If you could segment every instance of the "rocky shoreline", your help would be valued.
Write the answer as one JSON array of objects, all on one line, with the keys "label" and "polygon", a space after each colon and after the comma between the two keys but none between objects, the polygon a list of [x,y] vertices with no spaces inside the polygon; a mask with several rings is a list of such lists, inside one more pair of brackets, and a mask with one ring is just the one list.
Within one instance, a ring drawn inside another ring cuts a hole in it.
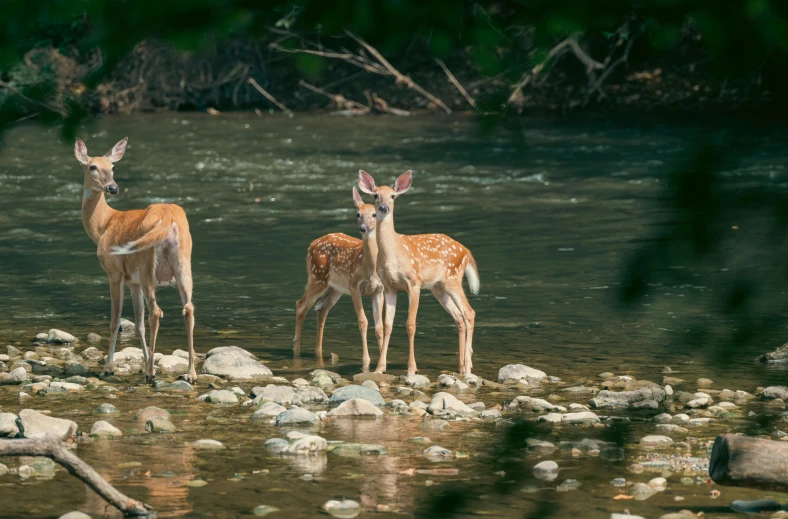
[{"label": "rocky shoreline", "polygon": [[[558,492],[585,491],[583,480],[561,476],[564,464],[577,459],[599,460],[601,470],[610,471],[609,484],[595,491],[609,495],[608,517],[627,517],[623,501],[643,501],[672,489],[677,506],[683,499],[680,489],[702,489],[710,503],[724,492],[707,478],[712,440],[720,433],[749,431],[764,416],[772,420],[769,430],[761,428],[759,436],[788,442],[788,434],[779,429],[787,420],[788,386],[718,390],[710,379],[684,380],[666,366],[661,384],[611,372],[590,376],[583,385],[572,385],[522,363],[502,366],[495,381],[471,375],[461,378],[445,372],[434,381],[423,375],[401,376],[360,372],[350,379],[321,368],[293,380],[277,376],[251,353],[235,346],[213,348],[199,358],[200,375],[195,386],[177,378],[189,365],[184,351],[155,355],[158,378],[152,387],[142,385],[142,350],[130,346],[115,352],[116,375],[98,379],[104,360],[98,335],[90,334],[83,343],[67,332],[52,330],[38,335],[31,346],[8,345],[0,355],[0,438],[54,438],[71,441],[77,453],[94,442],[120,442],[153,434],[177,441],[182,434],[181,416],[169,412],[175,398],[187,400],[205,415],[191,420],[209,419],[213,409],[229,409],[262,435],[259,441],[267,455],[331,464],[337,458],[391,457],[391,445],[369,442],[367,437],[336,440],[327,433],[331,425],[357,419],[373,429],[399,419],[412,425],[408,456],[424,460],[435,468],[409,468],[398,473],[406,476],[453,477],[459,473],[456,462],[484,458],[484,452],[467,452],[441,439],[447,431],[461,426],[467,435],[482,434],[481,426],[503,432],[526,422],[545,435],[519,438],[512,455],[527,465],[529,481],[521,481],[525,495],[549,488]],[[47,458],[20,458],[0,462],[0,483],[54,478],[58,468]],[[353,517],[365,511],[413,513],[384,503],[371,507],[352,499],[334,499],[324,502],[322,511],[336,517]],[[237,448],[211,437],[179,440],[196,453]],[[770,517],[788,517],[773,500],[757,504],[736,500],[731,509],[778,510]],[[132,423],[117,406],[132,395],[144,395],[150,404],[127,413]],[[263,503],[249,512],[262,517],[281,509]],[[681,511],[647,517],[666,519],[695,516]],[[623,425],[630,428],[629,435],[611,439],[610,432]],[[201,487],[209,483],[196,477],[183,482],[186,487]],[[313,480],[316,476],[307,470],[302,477]],[[124,325],[124,333],[133,334],[133,326]]]}]

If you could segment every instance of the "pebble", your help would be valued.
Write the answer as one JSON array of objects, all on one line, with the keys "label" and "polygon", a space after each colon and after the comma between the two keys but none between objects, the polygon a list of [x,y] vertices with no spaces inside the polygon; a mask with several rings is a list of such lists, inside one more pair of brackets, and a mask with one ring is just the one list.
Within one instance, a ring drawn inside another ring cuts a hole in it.
[{"label": "pebble", "polygon": [[445,461],[453,458],[453,454],[451,450],[441,447],[437,445],[432,445],[423,451],[423,456],[431,461]]},{"label": "pebble", "polygon": [[358,502],[346,499],[341,501],[335,500],[330,500],[323,505],[323,509],[331,516],[341,519],[352,519],[359,515],[361,511],[361,507]]},{"label": "pebble", "polygon": [[268,515],[272,513],[280,511],[280,509],[276,507],[272,506],[264,505],[259,505],[253,509],[253,514],[258,517],[263,517]]},{"label": "pebble", "polygon": [[559,467],[557,463],[553,461],[543,461],[534,466],[533,471],[534,476],[538,479],[546,481],[552,481],[556,479],[558,475],[558,471]]},{"label": "pebble", "polygon": [[73,511],[60,516],[59,519],[91,519],[91,516],[79,511]]},{"label": "pebble", "polygon": [[114,438],[119,437],[123,435],[121,431],[108,422],[103,420],[97,422],[93,424],[90,431],[89,436],[93,437],[104,438]]},{"label": "pebble", "polygon": [[196,441],[195,441],[190,444],[192,448],[202,450],[222,450],[226,447],[220,442],[215,440],[209,439],[201,439]]}]

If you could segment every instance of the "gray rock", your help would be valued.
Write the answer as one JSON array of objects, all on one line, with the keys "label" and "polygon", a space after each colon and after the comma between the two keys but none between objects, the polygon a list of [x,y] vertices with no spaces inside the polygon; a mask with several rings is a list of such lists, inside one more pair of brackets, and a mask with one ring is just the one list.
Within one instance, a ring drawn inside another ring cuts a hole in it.
[{"label": "gray rock", "polygon": [[19,433],[19,429],[17,425],[17,416],[13,414],[9,413],[0,413],[0,438],[15,438]]},{"label": "gray rock", "polygon": [[263,505],[259,505],[253,509],[253,514],[259,517],[263,517],[275,512],[279,512],[281,510],[278,508],[273,506]]},{"label": "gray rock", "polygon": [[9,470],[7,466],[1,463],[0,464],[0,477],[9,473]]},{"label": "gray rock", "polygon": [[68,333],[61,330],[55,329],[50,329],[48,333],[47,339],[47,343],[65,343],[70,344],[78,341],[73,335]]},{"label": "gray rock", "polygon": [[117,428],[112,425],[108,422],[102,420],[95,423],[92,426],[89,434],[91,437],[108,438],[114,438],[119,437],[123,435],[121,431]]},{"label": "gray rock", "polygon": [[446,392],[439,392],[432,399],[427,409],[430,413],[435,414],[444,410],[449,410],[468,415],[474,415],[475,411],[451,394]]},{"label": "gray rock", "polygon": [[782,399],[783,401],[788,400],[788,387],[782,386],[769,386],[763,390],[760,394],[760,399],[765,400]]},{"label": "gray rock", "polygon": [[166,418],[158,416],[151,416],[147,421],[145,426],[145,430],[150,433],[173,433],[177,430],[175,426]]},{"label": "gray rock", "polygon": [[262,388],[255,388],[252,393],[255,394],[254,404],[258,406],[262,403],[267,402],[273,402],[282,405],[292,405],[298,401],[293,387],[270,384]]},{"label": "gray rock", "polygon": [[315,414],[303,408],[292,408],[276,416],[276,426],[287,426],[310,425],[317,423],[319,420]]},{"label": "gray rock", "polygon": [[556,423],[560,423],[563,419],[563,415],[556,413],[547,413],[547,414],[539,416],[538,420],[539,422]]},{"label": "gray rock", "polygon": [[67,376],[83,376],[87,374],[87,367],[78,361],[76,360],[70,360],[65,363],[64,370],[64,374]]},{"label": "gray rock", "polygon": [[222,347],[216,347],[208,351],[205,358],[209,358],[215,355],[227,353],[237,354],[243,356],[253,359],[257,360],[257,357],[251,353],[239,347],[235,346],[226,346]]},{"label": "gray rock", "polygon": [[658,435],[649,435],[640,439],[639,442],[641,445],[651,447],[661,447],[668,446],[673,444],[673,439],[666,436]]},{"label": "gray rock", "polygon": [[162,373],[170,375],[176,375],[183,374],[188,372],[188,359],[173,355],[163,355],[158,361],[158,367]]},{"label": "gray rock", "polygon": [[549,460],[541,462],[534,466],[533,473],[536,478],[540,480],[548,481],[552,481],[556,479],[558,475],[558,470],[559,468],[557,463]]},{"label": "gray rock", "polygon": [[448,391],[454,394],[466,393],[471,391],[469,385],[464,382],[460,380],[456,380],[453,385],[448,388]]},{"label": "gray rock", "polygon": [[485,410],[480,413],[479,418],[487,420],[495,420],[503,417],[500,411],[493,409],[489,410]]},{"label": "gray rock", "polygon": [[544,441],[534,438],[526,438],[526,443],[528,450],[540,456],[545,456],[553,453],[556,449],[555,445],[550,442]]},{"label": "gray rock", "polygon": [[80,356],[87,360],[94,361],[99,361],[104,356],[98,348],[92,346],[87,348],[81,352]]},{"label": "gray rock", "polygon": [[273,418],[286,411],[286,408],[273,402],[266,402],[258,409],[253,413],[250,419],[253,422],[269,422]]},{"label": "gray rock", "polygon": [[378,417],[383,415],[383,412],[377,407],[367,400],[359,398],[353,398],[355,399],[346,400],[337,407],[328,412],[328,416],[340,417],[361,416],[365,416]]},{"label": "gray rock", "polygon": [[296,390],[297,399],[303,404],[325,404],[329,399],[325,392],[320,388],[307,385]]},{"label": "gray rock", "polygon": [[4,378],[0,379],[0,385],[14,385],[21,384],[27,381],[28,377],[28,374],[24,367],[18,367],[7,374]]},{"label": "gray rock", "polygon": [[19,414],[18,426],[20,424],[20,431],[23,437],[34,439],[53,438],[65,441],[74,436],[77,429],[77,425],[74,421],[50,417],[31,409],[23,409]]},{"label": "gray rock", "polygon": [[429,379],[423,375],[415,374],[404,377],[404,381],[407,386],[419,388],[429,387],[430,383]]},{"label": "gray rock", "polygon": [[113,358],[113,363],[117,366],[125,364],[136,367],[142,366],[144,362],[144,354],[141,348],[133,347],[126,347],[119,351],[116,351]]},{"label": "gray rock", "polygon": [[233,391],[225,390],[215,390],[199,398],[202,400],[214,404],[236,404],[239,402],[238,397]]},{"label": "gray rock", "polygon": [[226,447],[220,442],[216,440],[208,439],[201,439],[196,441],[195,441],[190,444],[192,448],[200,450],[222,450]]},{"label": "gray rock", "polygon": [[88,515],[82,512],[78,511],[74,511],[63,515],[58,518],[61,519],[90,519],[92,518]]},{"label": "gray rock", "polygon": [[424,457],[432,461],[443,461],[451,459],[455,456],[452,451],[448,449],[441,447],[437,445],[432,445],[426,448],[422,453]]},{"label": "gray rock", "polygon": [[653,421],[660,424],[669,423],[671,422],[672,418],[671,414],[665,413],[661,413],[653,418]]},{"label": "gray rock", "polygon": [[372,380],[366,380],[361,383],[361,386],[365,387],[372,390],[379,392],[380,390],[377,384]]},{"label": "gray rock", "polygon": [[387,450],[384,446],[375,444],[351,443],[342,443],[328,446],[328,451],[334,454],[344,457],[375,456],[387,454]]},{"label": "gray rock", "polygon": [[775,363],[788,362],[788,343],[787,343],[777,348],[774,352],[767,353],[759,356],[755,359],[760,362],[773,362]]},{"label": "gray rock", "polygon": [[738,500],[732,502],[731,507],[734,511],[741,513],[757,513],[769,511],[777,511],[782,510],[782,505],[779,503],[771,499],[759,499],[750,501]]},{"label": "gray rock", "polygon": [[366,400],[377,406],[381,406],[385,404],[383,397],[377,392],[365,387],[357,385],[348,385],[338,389],[330,396],[329,403],[332,405],[338,405],[348,400],[359,398]]},{"label": "gray rock", "polygon": [[447,374],[441,374],[438,378],[438,384],[443,387],[450,387],[455,383],[456,379],[453,377]]},{"label": "gray rock", "polygon": [[185,350],[179,349],[177,349],[173,351],[172,355],[180,358],[185,359],[188,361],[189,357],[189,352]]},{"label": "gray rock", "polygon": [[151,406],[142,409],[135,414],[134,419],[138,422],[146,423],[149,419],[154,418],[160,418],[169,419],[170,413],[163,409],[156,407]]},{"label": "gray rock", "polygon": [[567,413],[562,416],[562,423],[578,424],[583,423],[599,423],[600,419],[595,413],[588,411],[572,413]]},{"label": "gray rock", "polygon": [[290,444],[287,440],[279,438],[271,438],[264,443],[264,448],[274,453],[280,453],[284,451]]},{"label": "gray rock", "polygon": [[524,379],[528,381],[540,381],[547,378],[546,374],[539,370],[520,364],[511,364],[500,368],[498,376],[498,383],[515,383]]},{"label": "gray rock", "polygon": [[512,409],[518,408],[533,412],[543,412],[547,411],[556,412],[567,412],[565,407],[555,405],[543,399],[524,396],[518,396],[507,406]]},{"label": "gray rock", "polygon": [[15,347],[10,345],[9,344],[6,348],[6,352],[10,359],[11,358],[19,357],[22,355],[22,351]]},{"label": "gray rock", "polygon": [[246,355],[237,351],[228,349],[224,351],[210,355],[202,366],[202,373],[226,377],[231,379],[250,380],[273,375],[271,370],[257,361],[246,351]]},{"label": "gray rock", "polygon": [[302,435],[282,451],[282,454],[291,455],[307,455],[326,451],[328,445],[326,440],[320,436],[312,435]]},{"label": "gray rock", "polygon": [[100,342],[102,338],[99,334],[93,333],[89,333],[86,338],[87,342],[93,344],[100,343]]},{"label": "gray rock", "polygon": [[93,414],[100,415],[105,415],[118,414],[119,410],[113,405],[108,403],[104,403],[100,405],[95,409],[94,408]]},{"label": "gray rock", "polygon": [[156,389],[159,391],[168,392],[190,392],[194,391],[193,386],[184,380],[177,380],[169,384],[165,382],[160,385],[156,385]]},{"label": "gray rock", "polygon": [[330,515],[342,519],[352,519],[359,515],[362,509],[360,505],[355,501],[347,499],[341,500],[343,501],[333,500],[327,501],[323,506],[324,511]]},{"label": "gray rock", "polygon": [[637,390],[616,392],[606,390],[600,391],[597,396],[589,401],[589,405],[593,408],[600,409],[607,409],[626,408],[632,403],[651,400],[661,403],[665,401],[667,395],[663,389],[655,387],[645,387]]}]

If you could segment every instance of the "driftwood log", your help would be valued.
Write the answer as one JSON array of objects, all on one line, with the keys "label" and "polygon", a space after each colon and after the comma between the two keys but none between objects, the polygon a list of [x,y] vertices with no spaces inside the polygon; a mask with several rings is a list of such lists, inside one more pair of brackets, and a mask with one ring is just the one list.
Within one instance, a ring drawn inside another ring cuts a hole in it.
[{"label": "driftwood log", "polygon": [[80,479],[105,500],[123,513],[127,517],[139,517],[154,518],[156,515],[152,508],[141,502],[128,497],[116,489],[111,485],[89,465],[73,454],[63,442],[55,440],[39,439],[16,439],[12,440],[0,440],[0,456],[37,456],[49,458],[66,468],[70,474]]},{"label": "driftwood log", "polygon": [[730,434],[724,434],[716,438],[711,455],[709,469],[709,474],[712,480],[720,485],[736,486],[783,492],[788,492],[788,443]]}]

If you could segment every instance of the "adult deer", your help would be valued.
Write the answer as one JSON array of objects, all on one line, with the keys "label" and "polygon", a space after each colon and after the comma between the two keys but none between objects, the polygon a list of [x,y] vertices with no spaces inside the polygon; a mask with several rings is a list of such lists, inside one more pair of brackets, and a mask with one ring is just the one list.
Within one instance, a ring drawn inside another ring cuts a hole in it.
[{"label": "adult deer", "polygon": [[408,236],[398,234],[394,228],[394,200],[409,190],[412,182],[412,171],[407,171],[395,180],[394,187],[384,186],[377,187],[372,176],[360,169],[358,183],[361,190],[374,196],[377,216],[376,238],[378,247],[377,272],[385,290],[385,308],[384,337],[379,362],[375,371],[382,373],[386,371],[386,358],[396,306],[397,292],[402,291],[407,292],[409,300],[409,311],[406,326],[409,339],[408,375],[415,374],[417,370],[414,345],[417,315],[421,288],[430,289],[435,297],[454,320],[458,328],[459,342],[459,375],[471,374],[472,339],[475,323],[475,313],[467,301],[462,285],[463,275],[467,275],[470,289],[473,294],[478,294],[480,284],[476,263],[470,251],[460,243],[445,235],[439,234],[414,235]]},{"label": "adult deer", "polygon": [[[124,296],[124,284],[128,284],[131,292],[137,332],[140,338],[146,367],[146,383],[155,379],[154,356],[159,323],[164,314],[156,303],[155,290],[157,286],[177,283],[183,304],[183,313],[186,323],[189,351],[188,381],[196,382],[195,357],[193,342],[194,308],[192,301],[192,283],[191,263],[192,241],[185,212],[180,206],[173,204],[153,204],[142,210],[117,211],[111,208],[105,200],[105,193],[112,195],[118,194],[119,188],[114,179],[114,164],[123,157],[128,139],[124,138],[102,157],[90,157],[84,142],[77,138],[75,145],[75,156],[84,169],[84,187],[82,205],[82,221],[88,235],[97,246],[97,256],[109,279],[111,299],[111,336],[104,374],[114,374],[113,359],[119,329]],[[150,344],[146,346],[144,316],[146,302],[149,310]]]},{"label": "adult deer", "polygon": [[318,316],[316,347],[316,355],[320,358],[322,354],[323,331],[328,313],[343,294],[350,294],[354,305],[362,338],[362,361],[364,368],[368,368],[370,361],[367,342],[368,321],[365,315],[361,295],[373,295],[373,315],[376,337],[380,347],[383,337],[383,328],[381,314],[383,299],[382,285],[376,273],[375,264],[377,256],[377,245],[375,237],[376,219],[375,206],[364,203],[358,191],[353,187],[353,198],[357,211],[356,216],[362,236],[361,240],[339,233],[331,233],[315,240],[309,246],[306,259],[308,280],[304,295],[296,302],[296,326],[294,339],[294,351],[297,355],[300,351],[301,329],[307,312],[316,304]]}]

